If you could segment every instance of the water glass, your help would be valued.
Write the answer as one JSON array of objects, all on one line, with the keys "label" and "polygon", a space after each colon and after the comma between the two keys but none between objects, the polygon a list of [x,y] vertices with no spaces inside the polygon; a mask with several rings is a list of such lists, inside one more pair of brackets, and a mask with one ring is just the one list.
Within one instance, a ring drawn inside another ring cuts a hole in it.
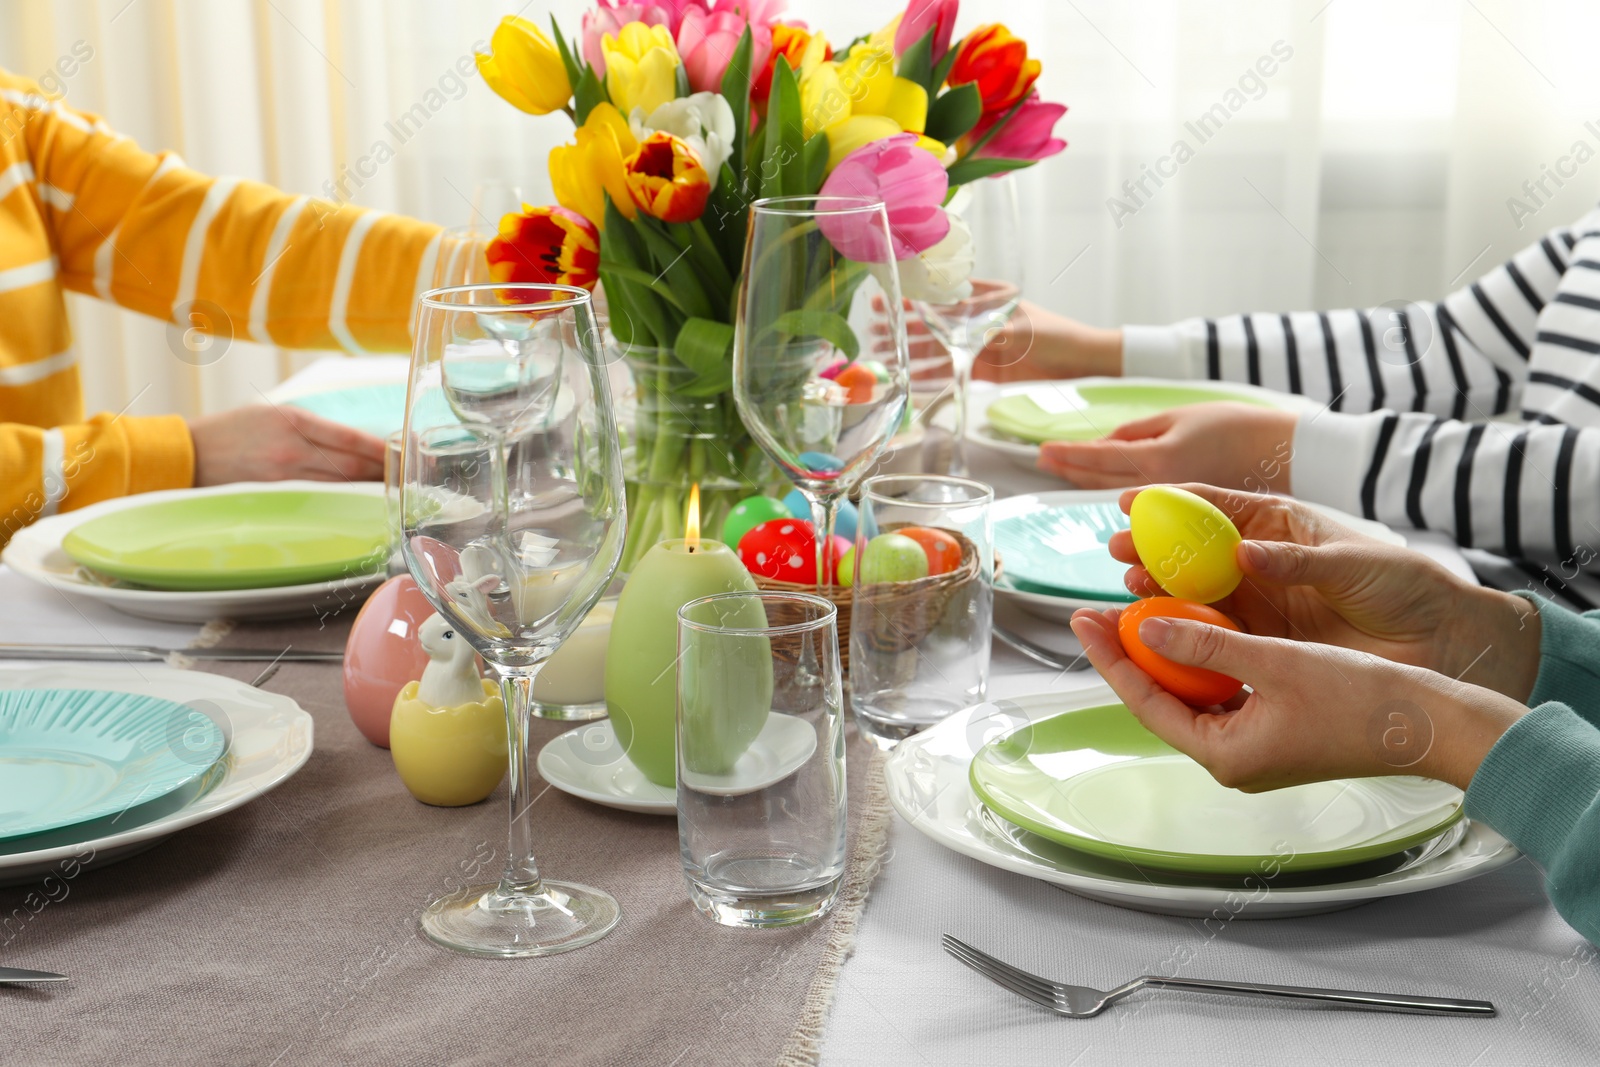
[{"label": "water glass", "polygon": [[[983,483],[950,476],[890,475],[870,478],[863,485],[856,545],[850,648],[851,700],[859,730],[876,745],[886,748],[964,708],[985,700],[989,674],[993,617],[993,490]],[[869,544],[875,536],[901,532],[916,542],[930,561],[927,577],[907,577],[905,557],[916,550],[902,543],[899,553]]]},{"label": "water glass", "polygon": [[841,682],[835,606],[811,594],[735,592],[689,601],[678,613],[677,801],[681,856],[690,899],[704,915],[727,926],[778,927],[808,922],[825,914],[837,899],[846,863],[846,795]]}]

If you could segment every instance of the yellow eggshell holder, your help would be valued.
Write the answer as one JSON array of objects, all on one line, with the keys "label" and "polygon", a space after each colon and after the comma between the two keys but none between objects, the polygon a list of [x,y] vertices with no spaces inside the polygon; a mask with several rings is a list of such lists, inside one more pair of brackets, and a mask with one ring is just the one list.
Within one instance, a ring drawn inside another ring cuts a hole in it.
[{"label": "yellow eggshell holder", "polygon": [[435,806],[462,806],[477,803],[492,794],[508,769],[508,749],[504,704],[495,683],[483,679],[484,701],[447,707],[432,707],[417,699],[418,681],[407,683],[396,697],[390,721],[390,750],[397,771],[404,785],[418,801]]}]

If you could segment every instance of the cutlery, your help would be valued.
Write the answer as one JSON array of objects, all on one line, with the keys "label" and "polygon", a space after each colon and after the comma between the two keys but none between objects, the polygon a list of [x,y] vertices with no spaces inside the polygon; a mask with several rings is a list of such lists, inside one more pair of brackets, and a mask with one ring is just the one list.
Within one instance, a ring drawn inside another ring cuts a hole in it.
[{"label": "cutlery", "polygon": [[5,967],[0,967],[0,984],[9,983],[55,982],[68,980],[67,976],[51,972]]},{"label": "cutlery", "polygon": [[1495,1016],[1495,1005],[1486,1001],[1225,981],[1206,981],[1176,977],[1142,976],[1108,991],[1050,981],[1012,966],[945,933],[942,940],[945,950],[974,970],[1012,992],[1064,1017],[1081,1018],[1094,1017],[1114,1002],[1144,987],[1176,988],[1197,992],[1317,1001],[1361,1010],[1436,1015]]},{"label": "cutlery", "polygon": [[993,635],[1010,647],[1022,654],[1046,666],[1063,671],[1078,671],[1088,668],[1090,664],[1086,655],[1081,652],[1074,658],[1069,661],[1061,654],[1037,644],[995,623],[992,627]]},{"label": "cutlery", "polygon": [[68,660],[102,662],[160,662],[175,654],[198,660],[237,661],[342,662],[343,652],[287,649],[233,648],[195,648],[165,649],[153,646],[119,645],[92,645],[22,644],[0,643],[0,659],[49,660]]}]

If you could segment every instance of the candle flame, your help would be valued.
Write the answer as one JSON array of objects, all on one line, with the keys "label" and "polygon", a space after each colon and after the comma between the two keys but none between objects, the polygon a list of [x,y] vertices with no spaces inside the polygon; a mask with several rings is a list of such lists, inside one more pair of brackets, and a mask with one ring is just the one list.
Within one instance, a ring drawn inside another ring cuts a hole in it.
[{"label": "candle flame", "polygon": [[699,546],[701,536],[700,531],[700,512],[698,483],[691,485],[685,520],[685,538],[687,549],[693,553]]}]

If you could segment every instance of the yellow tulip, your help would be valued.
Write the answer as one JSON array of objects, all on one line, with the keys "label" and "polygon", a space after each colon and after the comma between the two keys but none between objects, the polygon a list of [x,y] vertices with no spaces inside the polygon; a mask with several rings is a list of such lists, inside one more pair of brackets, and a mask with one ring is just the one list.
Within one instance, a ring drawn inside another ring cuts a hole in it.
[{"label": "yellow tulip", "polygon": [[554,43],[531,21],[515,16],[506,16],[492,33],[490,54],[477,53],[475,57],[479,71],[492,90],[519,109],[532,114],[546,114],[566,108],[573,95],[566,68]]},{"label": "yellow tulip", "polygon": [[941,157],[945,146],[921,136],[925,128],[929,102],[927,91],[921,85],[893,74],[893,51],[871,43],[857,44],[842,61],[821,63],[803,77],[800,88],[805,136],[824,130],[829,138],[829,171],[850,152],[870,142],[902,132],[918,133],[919,143]]},{"label": "yellow tulip", "polygon": [[829,172],[852,152],[872,142],[894,136],[903,132],[895,121],[885,116],[867,115],[857,115],[827,128],[829,155],[827,166]]},{"label": "yellow tulip", "polygon": [[670,31],[664,26],[650,26],[640,22],[632,22],[622,27],[618,35],[604,34],[601,47],[606,67],[606,85],[611,101],[625,114],[630,114],[634,108],[642,108],[647,114],[677,96],[677,70],[680,62]]},{"label": "yellow tulip", "polygon": [[618,109],[610,103],[599,103],[591,110],[584,125],[575,132],[576,144],[559,146],[551,150],[548,166],[553,189],[559,204],[582,215],[602,230],[604,226],[604,194],[609,193],[618,210],[628,219],[634,219],[636,209],[624,177],[624,160],[637,150],[637,141]]}]

